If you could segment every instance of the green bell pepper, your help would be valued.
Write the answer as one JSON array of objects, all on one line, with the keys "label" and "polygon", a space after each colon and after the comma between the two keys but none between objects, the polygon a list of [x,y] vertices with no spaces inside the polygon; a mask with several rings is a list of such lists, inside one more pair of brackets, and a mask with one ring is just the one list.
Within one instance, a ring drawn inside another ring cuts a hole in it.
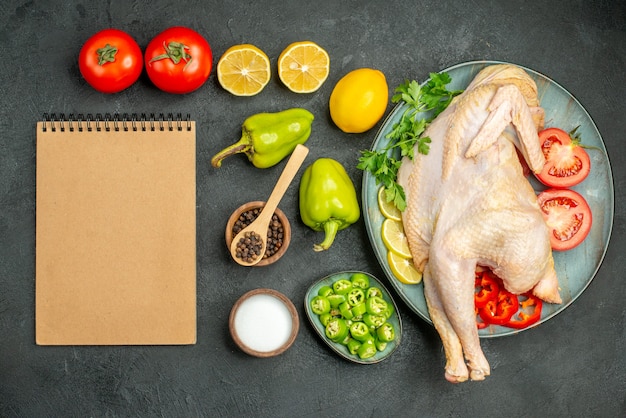
[{"label": "green bell pepper", "polygon": [[309,138],[314,117],[312,113],[302,108],[292,108],[276,113],[258,113],[247,118],[242,125],[242,135],[239,141],[220,151],[212,158],[211,162],[214,167],[220,167],[224,158],[239,153],[245,153],[254,166],[258,168],[267,168],[275,165],[291,154],[298,144],[304,144]]},{"label": "green bell pepper", "polygon": [[301,181],[299,190],[300,204],[300,213],[303,223],[315,231],[325,231],[325,237],[322,243],[314,245],[314,251],[320,251],[327,250],[332,244],[338,231],[346,228],[357,221],[360,216],[360,210],[354,185],[343,166],[338,162],[329,158],[320,158],[311,164],[304,172]]}]

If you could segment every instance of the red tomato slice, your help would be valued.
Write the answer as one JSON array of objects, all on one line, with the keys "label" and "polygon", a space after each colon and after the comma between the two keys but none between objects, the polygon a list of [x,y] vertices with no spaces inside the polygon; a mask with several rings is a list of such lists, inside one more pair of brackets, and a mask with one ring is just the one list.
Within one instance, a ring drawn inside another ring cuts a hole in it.
[{"label": "red tomato slice", "polygon": [[84,79],[96,90],[105,93],[114,93],[124,90],[138,80],[143,68],[143,56],[140,48],[134,39],[123,31],[115,29],[105,29],[95,34],[86,41],[79,54],[79,69]]},{"label": "red tomato slice", "polygon": [[212,51],[209,44],[202,35],[191,29],[184,27],[172,27],[160,33],[151,40],[145,50],[145,63],[147,75],[158,88],[166,92],[178,94],[189,93],[197,89],[205,83],[209,76],[212,68]]},{"label": "red tomato slice", "polygon": [[556,251],[565,251],[573,248],[580,244],[587,236],[592,226],[592,214],[589,206],[583,196],[573,190],[565,189],[556,189],[552,188],[541,192],[538,196],[538,203],[542,211],[546,223],[550,229],[550,238],[552,249]]},{"label": "red tomato slice", "polygon": [[537,178],[544,184],[551,187],[560,188],[568,188],[580,183],[588,176],[591,167],[590,163],[590,159],[585,149],[580,146],[578,139],[572,140],[570,134],[559,128],[548,128],[539,132],[539,137],[543,153],[546,159],[546,163],[541,173],[537,174]]}]

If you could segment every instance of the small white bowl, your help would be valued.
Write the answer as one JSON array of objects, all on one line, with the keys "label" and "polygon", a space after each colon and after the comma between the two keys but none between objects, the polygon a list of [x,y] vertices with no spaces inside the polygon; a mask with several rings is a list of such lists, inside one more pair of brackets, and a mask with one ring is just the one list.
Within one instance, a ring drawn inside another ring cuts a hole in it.
[{"label": "small white bowl", "polygon": [[260,288],[249,291],[239,298],[231,310],[229,318],[229,330],[234,341],[241,350],[250,355],[257,357],[272,357],[283,353],[294,343],[299,329],[299,318],[294,304],[284,294],[272,289]]}]

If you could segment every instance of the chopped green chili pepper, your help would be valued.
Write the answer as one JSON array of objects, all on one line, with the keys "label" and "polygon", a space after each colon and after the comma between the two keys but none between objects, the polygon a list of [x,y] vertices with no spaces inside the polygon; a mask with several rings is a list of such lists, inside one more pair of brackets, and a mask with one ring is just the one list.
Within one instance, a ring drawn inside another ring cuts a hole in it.
[{"label": "chopped green chili pepper", "polygon": [[351,355],[356,355],[358,350],[361,346],[361,342],[353,338],[348,339],[347,348]]},{"label": "chopped green chili pepper", "polygon": [[345,295],[335,294],[331,294],[327,296],[332,308],[337,308],[342,303],[346,301],[346,297]]},{"label": "chopped green chili pepper", "polygon": [[329,286],[325,285],[327,286],[322,286],[318,291],[318,295],[321,296],[327,297],[331,294],[333,294],[333,290],[331,286]]},{"label": "chopped green chili pepper", "polygon": [[395,329],[392,323],[387,321],[396,312],[393,304],[385,300],[381,288],[374,286],[370,287],[370,279],[366,274],[357,272],[352,274],[349,278],[339,278],[332,283],[319,288],[316,296],[311,299],[310,308],[312,313],[316,314],[324,327],[326,336],[330,341],[345,346],[349,353],[363,359],[371,358],[378,352],[384,351],[395,338]]},{"label": "chopped green chili pepper", "polygon": [[326,326],[332,317],[333,316],[329,313],[325,313],[320,315],[319,316],[320,321],[324,327]]},{"label": "chopped green chili pepper", "polygon": [[348,336],[349,332],[349,328],[345,320],[341,318],[331,318],[325,328],[325,334],[331,341],[336,342],[340,342],[344,340]]},{"label": "chopped green chili pepper", "polygon": [[361,345],[357,351],[357,355],[362,359],[365,359],[373,357],[376,353],[377,352],[374,341],[372,338],[370,338],[361,344]]},{"label": "chopped green chili pepper", "polygon": [[340,312],[344,319],[349,320],[351,320],[354,316],[351,310],[351,305],[347,302],[343,302],[339,307]]},{"label": "chopped green chili pepper", "polygon": [[362,273],[354,273],[351,278],[351,280],[353,287],[362,289],[366,289],[369,287],[370,283],[369,278],[366,274]]},{"label": "chopped green chili pepper", "polygon": [[377,287],[371,287],[366,290],[366,298],[368,298],[368,299],[374,296],[383,297],[383,294],[381,289]]},{"label": "chopped green chili pepper", "polygon": [[355,306],[359,304],[364,303],[366,299],[365,294],[365,292],[360,288],[354,288],[347,294],[347,298],[348,302],[351,306]]},{"label": "chopped green chili pepper", "polygon": [[343,279],[341,279],[333,283],[333,289],[336,294],[343,295],[347,294],[351,289],[352,291],[352,284],[349,280]]},{"label": "chopped green chili pepper", "polygon": [[365,303],[360,303],[360,304],[353,306],[351,310],[354,318],[361,318],[366,312],[366,308]]},{"label": "chopped green chili pepper", "polygon": [[311,304],[311,308],[313,312],[317,315],[319,315],[330,312],[331,306],[329,300],[325,297],[321,296],[317,296],[312,299]]},{"label": "chopped green chili pepper", "polygon": [[376,334],[378,339],[383,342],[389,342],[394,340],[395,338],[395,331],[393,325],[388,322],[386,322],[376,330]]},{"label": "chopped green chili pepper", "polygon": [[378,339],[376,339],[374,340],[376,348],[379,351],[384,351],[389,343],[381,341]]},{"label": "chopped green chili pepper", "polygon": [[370,334],[368,326],[362,322],[353,322],[350,327],[350,333],[353,338],[359,341],[363,342],[373,337]]},{"label": "chopped green chili pepper", "polygon": [[388,307],[386,311],[384,312],[384,316],[388,319],[392,316],[395,311],[393,304],[388,303]]},{"label": "chopped green chili pepper", "polygon": [[368,313],[376,315],[384,314],[388,309],[388,304],[382,297],[374,296],[367,299],[365,303],[366,303],[366,309]]},{"label": "chopped green chili pepper", "polygon": [[385,316],[381,315],[376,315],[368,313],[364,313],[366,314],[363,314],[363,322],[371,329],[369,330],[374,330],[384,324],[386,320]]}]

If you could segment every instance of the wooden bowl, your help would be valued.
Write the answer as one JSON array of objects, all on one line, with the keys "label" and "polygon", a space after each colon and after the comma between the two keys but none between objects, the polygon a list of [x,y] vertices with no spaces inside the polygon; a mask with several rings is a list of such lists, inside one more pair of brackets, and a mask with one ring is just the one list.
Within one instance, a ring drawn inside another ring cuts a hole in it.
[{"label": "wooden bowl", "polygon": [[266,288],[259,288],[247,292],[238,299],[231,310],[229,318],[229,330],[234,341],[241,350],[252,356],[264,358],[279,355],[291,347],[297,336],[299,329],[299,316],[293,303],[283,294],[275,290]]},{"label": "wooden bowl", "polygon": [[[270,257],[263,259],[253,266],[265,266],[273,263],[280,259],[285,253],[290,243],[291,237],[291,230],[289,220],[281,209],[277,208],[275,212],[283,226],[284,234],[282,246],[277,252]],[[229,250],[234,235],[232,231],[235,224],[240,215],[252,209],[261,208],[265,205],[265,201],[252,201],[241,206],[235,210],[227,221],[225,233],[225,238],[227,247]]]}]

